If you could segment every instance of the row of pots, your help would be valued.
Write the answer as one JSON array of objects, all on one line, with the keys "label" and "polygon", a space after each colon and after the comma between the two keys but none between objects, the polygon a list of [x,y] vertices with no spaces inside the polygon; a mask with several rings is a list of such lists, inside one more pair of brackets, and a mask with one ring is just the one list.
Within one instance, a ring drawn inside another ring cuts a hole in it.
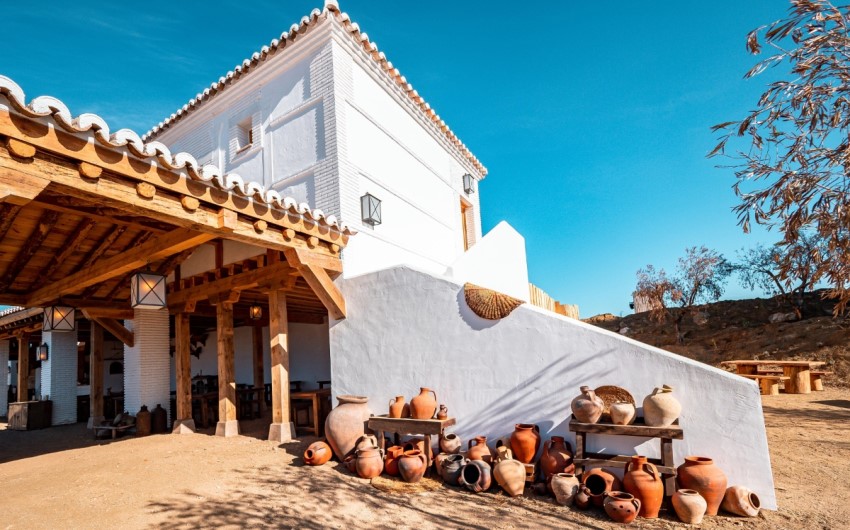
[{"label": "row of pots", "polygon": [[[679,416],[682,409],[681,404],[673,395],[673,388],[667,385],[663,385],[654,389],[652,393],[644,398],[643,403],[644,422],[647,426],[662,427],[672,425]],[[606,410],[605,402],[587,385],[580,388],[581,393],[572,400],[571,409],[574,416],[580,423],[597,423]],[[620,401],[610,404],[608,412],[614,425],[630,425],[636,420],[637,413],[634,403],[625,401]]]},{"label": "row of pots", "polygon": [[389,401],[388,418],[395,418],[431,419],[436,418],[442,420],[448,418],[448,410],[445,404],[439,405],[439,412],[437,408],[437,397],[435,392],[431,389],[427,387],[421,387],[418,395],[411,399],[409,404],[405,402],[405,397],[400,395]]}]

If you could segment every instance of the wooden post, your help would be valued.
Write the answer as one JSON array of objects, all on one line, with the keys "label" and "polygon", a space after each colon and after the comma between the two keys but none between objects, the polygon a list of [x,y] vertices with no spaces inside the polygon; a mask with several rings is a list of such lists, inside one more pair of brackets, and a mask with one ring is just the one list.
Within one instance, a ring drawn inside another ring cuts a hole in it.
[{"label": "wooden post", "polygon": [[787,394],[807,394],[811,392],[811,381],[810,368],[806,366],[783,366],[784,375],[791,378],[785,382],[785,390]]},{"label": "wooden post", "polygon": [[191,383],[190,338],[190,318],[188,312],[179,312],[174,315],[175,329],[175,366],[176,388],[176,418],[173,424],[172,432],[179,434],[192,434],[195,430],[194,420],[192,416]]},{"label": "wooden post", "polygon": [[103,377],[104,368],[103,361],[103,328],[94,321],[90,321],[90,359],[89,368],[90,374],[89,378],[90,382],[90,416],[88,422],[88,428],[90,429],[100,424],[105,419],[104,414]]},{"label": "wooden post", "polygon": [[285,291],[274,287],[269,292],[269,322],[271,354],[272,404],[272,420],[269,433],[269,440],[280,442],[289,441],[295,437],[294,426],[290,419],[289,372],[288,333],[288,327]]},{"label": "wooden post", "polygon": [[227,437],[239,435],[239,428],[236,413],[236,392],[234,354],[233,319],[233,303],[238,300],[238,292],[231,297],[231,293],[223,297],[210,301],[216,304],[218,359],[219,420],[216,427],[216,435]]},{"label": "wooden post", "polygon": [[779,379],[776,379],[768,377],[765,377],[760,379],[759,383],[761,388],[761,395],[779,395]]},{"label": "wooden post", "polygon": [[259,394],[261,398],[259,406],[261,412],[265,410],[265,400],[263,391],[265,386],[264,371],[263,340],[262,341],[263,328],[259,326],[255,326],[252,330],[253,346],[253,383],[255,388],[261,389]]},{"label": "wooden post", "polygon": [[20,402],[28,401],[29,365],[29,346],[28,348],[29,336],[28,332],[17,336],[18,344],[18,370],[17,393],[17,401]]}]

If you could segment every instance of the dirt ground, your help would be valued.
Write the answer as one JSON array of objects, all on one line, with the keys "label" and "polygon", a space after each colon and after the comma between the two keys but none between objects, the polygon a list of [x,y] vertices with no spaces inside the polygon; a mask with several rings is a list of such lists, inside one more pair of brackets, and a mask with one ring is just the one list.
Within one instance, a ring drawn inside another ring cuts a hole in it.
[{"label": "dirt ground", "polygon": [[[262,440],[267,423],[258,420],[245,423],[243,437],[224,439],[206,435],[159,435],[142,438],[127,437],[116,441],[95,441],[82,424],[29,432],[10,431],[0,424],[0,482],[2,489],[0,528],[157,528],[174,529],[206,527],[242,528],[246,527],[379,529],[422,528],[618,528],[600,511],[581,512],[556,505],[550,497],[538,497],[526,489],[526,497],[511,498],[501,493],[474,494],[440,485],[435,491],[412,494],[388,494],[343,470],[335,461],[318,468],[303,466],[300,456],[311,437],[285,446]],[[850,488],[845,481],[850,474],[850,389],[828,388],[820,393],[763,397],[763,401],[779,506],[778,512],[763,512],[759,518],[707,517],[701,528],[787,529],[847,529],[850,518]],[[634,528],[687,528],[671,514],[664,513],[659,521],[636,520]]]}]

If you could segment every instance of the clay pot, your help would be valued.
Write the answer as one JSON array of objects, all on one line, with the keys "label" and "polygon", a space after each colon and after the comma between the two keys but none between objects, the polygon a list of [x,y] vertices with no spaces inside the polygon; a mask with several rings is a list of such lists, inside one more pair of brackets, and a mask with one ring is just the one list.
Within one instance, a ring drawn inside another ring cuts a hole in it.
[{"label": "clay pot", "polygon": [[432,419],[436,413],[437,407],[437,398],[435,392],[429,388],[425,387],[421,387],[420,394],[410,400],[410,413],[412,418],[417,419]]},{"label": "clay pot", "polygon": [[466,459],[460,454],[447,455],[448,456],[442,460],[438,469],[440,475],[444,482],[450,485],[457,486],[462,467],[467,463]]},{"label": "clay pot", "polygon": [[[550,487],[559,505],[566,506],[571,506],[575,498],[579,491],[580,483],[577,477],[571,473],[558,473],[551,476]],[[589,496],[586,501],[590,503]]]},{"label": "clay pot", "polygon": [[756,494],[747,488],[742,486],[732,486],[727,489],[721,505],[724,510],[733,514],[746,517],[757,517],[760,510],[760,500]]},{"label": "clay pot", "polygon": [[398,460],[398,470],[402,478],[405,482],[412,483],[418,482],[424,475],[427,468],[427,456],[419,450],[405,451],[402,456]]},{"label": "clay pot", "polygon": [[571,403],[572,412],[578,422],[585,423],[597,423],[602,415],[604,408],[604,403],[602,399],[598,397],[590,387],[586,386],[582,386],[580,395],[575,397]]},{"label": "clay pot", "polygon": [[491,485],[491,469],[489,464],[481,460],[471,460],[461,468],[458,480],[458,484],[475,493],[477,493],[488,490]]},{"label": "clay pot", "polygon": [[355,443],[355,447],[354,448],[355,452],[360,450],[374,448],[379,448],[377,437],[373,435],[366,434],[359,437]]},{"label": "clay pot", "polygon": [[619,491],[621,488],[620,480],[614,475],[600,468],[596,468],[583,473],[581,482],[590,490],[591,500],[595,506],[599,507],[603,506],[605,494],[614,491]]},{"label": "clay pot", "polygon": [[[482,460],[488,464],[492,463],[493,458],[493,454],[487,443],[487,438],[484,436],[479,436],[468,442],[468,450],[466,456],[470,461],[477,460]],[[476,445],[472,446],[474,442]]]},{"label": "clay pot", "polygon": [[553,436],[545,442],[542,454],[540,460],[540,465],[543,471],[544,477],[548,482],[556,473],[572,473],[576,470],[572,460],[573,458],[572,447],[562,436]]},{"label": "clay pot", "polygon": [[460,450],[462,446],[462,441],[455,433],[450,433],[443,436],[440,440],[439,444],[442,451],[448,454],[457,454]]},{"label": "clay pot", "polygon": [[588,509],[592,504],[592,494],[587,486],[580,485],[576,494],[573,500],[575,507],[581,510]]},{"label": "clay pot", "polygon": [[355,455],[351,453],[344,458],[342,463],[348,471],[352,473],[356,473],[356,463],[357,459]]},{"label": "clay pot", "polygon": [[439,410],[439,411],[436,416],[438,420],[444,420],[448,418],[448,410],[446,406],[447,405],[441,404]]},{"label": "clay pot", "polygon": [[627,402],[618,402],[610,405],[609,409],[609,413],[612,423],[618,425],[629,425],[633,423],[636,417],[636,409],[634,404]]},{"label": "clay pot", "polygon": [[339,404],[327,416],[325,424],[325,433],[328,443],[339,460],[344,460],[345,456],[354,450],[355,443],[365,432],[365,426],[371,414],[367,404],[368,398],[361,396],[342,395],[337,397]]},{"label": "clay pot", "polygon": [[636,518],[641,507],[641,502],[631,494],[619,491],[614,491],[607,494],[605,497],[603,506],[609,517],[616,522],[627,524],[631,523]]},{"label": "clay pot", "polygon": [[425,454],[426,445],[423,437],[413,437],[403,443],[402,446],[405,452],[412,450],[420,450]]},{"label": "clay pot", "polygon": [[166,410],[158,403],[151,413],[151,434],[160,434],[168,432],[167,425],[168,416]]},{"label": "clay pot", "polygon": [[633,456],[630,462],[626,464],[623,480],[623,487],[625,491],[640,500],[641,504],[639,516],[646,518],[657,518],[664,498],[664,486],[662,478],[655,465],[648,462],[646,457],[640,456]]},{"label": "clay pot", "polygon": [[396,396],[395,400],[390,400],[389,405],[389,418],[406,418],[410,416],[410,409],[409,405],[405,401],[405,396]]},{"label": "clay pot", "polygon": [[515,424],[515,430],[510,437],[510,446],[513,454],[513,458],[525,464],[532,463],[540,446],[541,439],[538,426],[533,424]]},{"label": "clay pot", "polygon": [[387,448],[384,463],[384,470],[388,475],[395,476],[399,476],[398,460],[404,453],[402,446],[392,446]]},{"label": "clay pot", "polygon": [[324,464],[329,461],[333,454],[329,445],[322,441],[318,441],[311,444],[304,453],[303,457],[305,464],[313,466],[319,466]]},{"label": "clay pot", "polygon": [[526,472],[523,463],[514,459],[506,458],[500,460],[493,468],[493,477],[506,493],[513,497],[519,496],[523,494],[526,480]]},{"label": "clay pot", "polygon": [[136,436],[142,437],[143,436],[147,436],[151,434],[151,414],[146,406],[142,405],[140,410],[136,416]]},{"label": "clay pot", "polygon": [[682,408],[680,403],[672,394],[673,388],[667,385],[661,387],[655,388],[653,392],[644,399],[643,404],[644,422],[649,426],[663,427],[671,425],[680,415]]},{"label": "clay pot", "polygon": [[377,448],[369,448],[356,451],[356,463],[355,468],[358,475],[362,478],[367,479],[371,479],[380,475],[383,470],[383,452]]},{"label": "clay pot", "polygon": [[697,491],[689,489],[680,489],[672,495],[671,503],[678,517],[682,522],[689,524],[700,524],[707,509],[707,504],[705,500]]},{"label": "clay pot", "polygon": [[683,464],[677,468],[677,482],[681,488],[695,490],[704,498],[707,504],[706,515],[712,516],[716,515],[726,492],[727,478],[721,469],[715,465],[712,459],[706,457],[688,456]]}]

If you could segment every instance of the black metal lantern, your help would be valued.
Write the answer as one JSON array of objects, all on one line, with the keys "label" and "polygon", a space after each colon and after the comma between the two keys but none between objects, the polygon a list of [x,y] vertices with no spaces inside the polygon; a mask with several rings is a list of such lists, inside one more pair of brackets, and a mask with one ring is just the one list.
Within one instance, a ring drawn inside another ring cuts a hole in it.
[{"label": "black metal lantern", "polygon": [[262,307],[258,305],[252,305],[249,309],[249,316],[251,320],[260,320],[262,317]]},{"label": "black metal lantern", "polygon": [[43,319],[43,326],[42,331],[47,332],[66,332],[75,330],[75,312],[74,308],[65,306],[50,306],[44,308]]},{"label": "black metal lantern", "polygon": [[475,193],[475,181],[471,174],[467,173],[462,176],[463,182],[463,186],[464,192],[468,195]]},{"label": "black metal lantern", "polygon": [[36,350],[38,361],[48,361],[49,348],[46,343],[42,343],[41,345],[37,346]]},{"label": "black metal lantern", "polygon": [[150,272],[138,272],[131,277],[131,308],[156,309],[160,309],[166,306],[166,277],[161,275]]},{"label": "black metal lantern", "polygon": [[382,223],[381,214],[381,201],[369,193],[367,193],[361,197],[361,210],[363,223],[373,226],[373,227]]}]

